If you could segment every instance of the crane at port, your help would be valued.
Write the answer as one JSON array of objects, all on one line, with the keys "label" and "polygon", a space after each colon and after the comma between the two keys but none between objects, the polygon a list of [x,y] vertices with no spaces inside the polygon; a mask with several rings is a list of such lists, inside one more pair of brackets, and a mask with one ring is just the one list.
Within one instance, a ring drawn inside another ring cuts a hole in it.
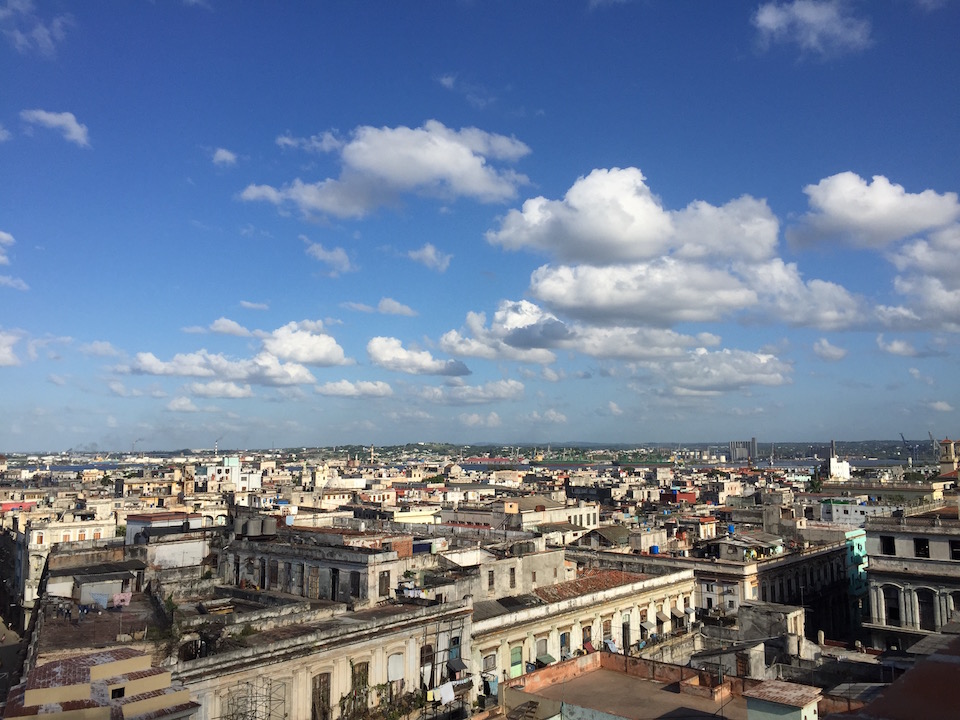
[{"label": "crane at port", "polygon": [[934,437],[930,431],[928,431],[928,435],[930,439],[932,448],[932,455],[935,462],[940,462],[940,446],[938,442]]},{"label": "crane at port", "polygon": [[914,459],[917,454],[918,446],[914,445],[911,449],[911,447],[906,440],[902,432],[900,436],[907,454],[908,461],[910,465],[914,465]]}]

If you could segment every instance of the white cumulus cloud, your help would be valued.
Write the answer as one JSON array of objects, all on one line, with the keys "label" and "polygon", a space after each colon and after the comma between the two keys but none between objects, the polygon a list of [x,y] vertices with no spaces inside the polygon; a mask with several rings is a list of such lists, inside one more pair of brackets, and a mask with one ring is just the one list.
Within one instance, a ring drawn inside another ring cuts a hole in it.
[{"label": "white cumulus cloud", "polygon": [[7,253],[7,249],[15,243],[14,237],[9,233],[4,231],[0,231],[0,265],[9,265],[10,263]]},{"label": "white cumulus cloud", "polygon": [[876,341],[878,347],[884,352],[894,355],[908,357],[912,357],[918,354],[916,350],[908,341],[894,339],[896,340],[886,341],[883,334],[878,334]]},{"label": "white cumulus cloud", "polygon": [[399,339],[390,337],[374,337],[367,343],[367,351],[373,363],[387,369],[408,374],[429,375],[461,376],[470,374],[469,370],[461,361],[436,359],[427,351],[410,350],[403,347],[402,343]]},{"label": "white cumulus cloud", "polygon": [[190,398],[184,396],[180,396],[173,399],[168,403],[167,408],[170,411],[174,412],[193,413],[201,411],[193,402]]},{"label": "white cumulus cloud", "polygon": [[746,195],[719,208],[698,200],[679,211],[668,211],[647,184],[645,177],[637,167],[594,170],[576,181],[561,200],[549,200],[541,196],[526,200],[520,210],[512,210],[502,219],[499,228],[486,233],[487,241],[508,249],[535,249],[555,257],[562,262],[581,262],[593,265],[652,260],[670,252],[681,258],[695,260],[713,256],[727,257],[735,255],[750,259],[765,259],[773,253],[777,243],[779,223],[764,201]]},{"label": "white cumulus cloud", "polygon": [[712,395],[735,390],[742,390],[750,386],[779,386],[789,383],[793,367],[770,354],[728,349],[712,352],[701,348],[691,352],[684,359],[652,366],[676,392],[683,393]]},{"label": "white cumulus cloud", "polygon": [[[678,211],[665,208],[638,168],[597,169],[577,180],[560,201],[538,197],[526,201],[520,210],[511,210],[487,236],[488,241],[508,249],[533,249],[549,255],[552,261],[531,273],[529,294],[551,311],[596,326],[638,326],[667,327],[678,323],[764,319],[829,329],[848,328],[863,322],[868,313],[866,303],[838,284],[816,279],[803,279],[796,265],[786,263],[777,256],[780,223],[764,200],[745,195],[718,206],[697,199]],[[446,338],[466,346],[462,336]]]},{"label": "white cumulus cloud", "polygon": [[528,421],[533,423],[542,424],[562,424],[567,422],[567,417],[562,413],[554,409],[548,409],[542,413],[535,411],[528,416]]},{"label": "white cumulus cloud", "polygon": [[192,395],[197,396],[211,398],[222,398],[235,399],[253,397],[253,392],[249,384],[241,386],[236,383],[227,381],[213,381],[208,383],[192,383],[187,386],[187,389]]},{"label": "white cumulus cloud", "polygon": [[108,341],[92,341],[92,342],[84,344],[79,347],[80,352],[86,355],[102,357],[115,357],[121,353]]},{"label": "white cumulus cloud", "polygon": [[380,300],[377,307],[377,311],[382,314],[389,315],[394,315],[412,317],[418,315],[413,309],[391,298],[385,297]]},{"label": "white cumulus cloud", "polygon": [[234,166],[237,162],[237,155],[229,150],[221,147],[216,149],[213,153],[212,158],[212,162],[216,165],[222,167]]},{"label": "white cumulus cloud", "polygon": [[933,232],[925,238],[909,242],[890,255],[891,260],[900,273],[894,280],[894,289],[904,297],[909,306],[882,307],[883,316],[891,327],[911,328],[940,326],[949,331],[957,331],[960,327],[960,224],[955,224]]},{"label": "white cumulus cloud", "polygon": [[342,397],[388,397],[393,395],[393,390],[388,383],[381,381],[361,381],[353,382],[346,380],[328,382],[316,387],[316,392],[322,395]]},{"label": "white cumulus cloud", "polygon": [[459,415],[459,420],[465,427],[476,427],[493,428],[501,426],[501,419],[495,411],[485,415],[477,413],[463,413]]},{"label": "white cumulus cloud", "polygon": [[14,347],[22,337],[18,334],[0,330],[0,367],[15,366],[21,363],[14,351]]},{"label": "white cumulus cloud", "polygon": [[[529,153],[529,147],[516,139],[471,128],[453,130],[434,120],[429,120],[420,128],[362,126],[355,129],[348,140],[339,145],[327,141],[324,135],[318,144],[339,153],[343,169],[339,177],[309,183],[297,178],[282,187],[251,184],[239,196],[245,201],[265,201],[278,206],[293,205],[305,215],[329,215],[339,217],[361,217],[383,205],[393,203],[404,194],[430,195],[449,198],[468,197],[484,202],[498,202],[512,198],[518,186],[527,182],[526,178],[510,169],[497,169],[492,162],[513,162]],[[284,147],[305,146],[299,139],[282,136],[277,143]]]},{"label": "white cumulus cloud", "polygon": [[577,318],[611,322],[625,320],[659,326],[682,322],[703,322],[720,320],[730,313],[755,305],[758,299],[757,293],[729,271],[700,264],[683,263],[668,256],[650,262],[601,267],[589,265],[543,265],[532,273],[530,287],[531,294],[552,308]]},{"label": "white cumulus cloud", "polygon": [[308,365],[323,366],[333,366],[349,364],[350,362],[345,356],[343,349],[332,336],[322,332],[322,324],[315,324],[307,321],[289,323],[275,330],[263,339],[264,350],[278,358]]},{"label": "white cumulus cloud", "polygon": [[509,379],[488,382],[481,385],[452,384],[440,387],[421,387],[418,392],[419,396],[425,400],[439,404],[454,405],[482,404],[499,401],[520,399],[524,392],[524,385],[516,380]]},{"label": "white cumulus cloud", "polygon": [[82,147],[89,147],[89,142],[88,128],[77,120],[74,114],[70,112],[51,112],[40,109],[22,110],[20,116],[24,122],[59,131],[65,139]]},{"label": "white cumulus cloud", "polygon": [[[9,233],[4,231],[0,231],[0,266],[11,264],[6,250],[15,243],[14,237]],[[22,279],[9,275],[0,275],[0,287],[8,287],[12,289],[24,291],[28,290],[29,286]]]},{"label": "white cumulus cloud", "polygon": [[304,236],[300,236],[300,239],[306,243],[306,252],[308,256],[323,263],[329,267],[329,274],[334,277],[344,273],[350,272],[356,269],[352,264],[347,253],[343,248],[339,247],[328,249],[319,243],[314,243]]},{"label": "white cumulus cloud", "polygon": [[839,361],[846,357],[847,353],[846,349],[833,345],[825,338],[820,338],[813,344],[813,350],[815,354],[823,360],[832,361]]},{"label": "white cumulus cloud", "polygon": [[117,366],[115,371],[127,374],[210,378],[261,385],[279,386],[315,383],[315,378],[304,365],[294,362],[283,363],[275,356],[267,352],[260,353],[253,358],[237,360],[202,349],[196,352],[176,354],[170,361],[159,360],[152,352],[138,352],[130,364]]},{"label": "white cumulus cloud", "polygon": [[759,6],[751,21],[758,32],[761,46],[766,47],[773,43],[785,43],[797,45],[802,52],[826,58],[849,52],[861,51],[871,45],[871,23],[867,20],[853,15],[849,3],[844,0],[793,0],[789,2],[767,2]]},{"label": "white cumulus cloud", "polygon": [[209,326],[209,330],[214,333],[220,334],[231,335],[239,337],[247,337],[251,335],[250,331],[234,321],[225,317],[221,317],[216,320]]},{"label": "white cumulus cloud", "polygon": [[425,243],[422,247],[416,250],[409,251],[407,255],[409,258],[439,272],[445,272],[448,268],[453,256],[450,254],[444,253],[439,250],[431,243]]},{"label": "white cumulus cloud", "polygon": [[68,14],[57,15],[48,20],[41,17],[35,10],[34,3],[30,0],[8,0],[4,6],[0,6],[0,30],[19,53],[24,54],[35,52],[48,58],[55,58],[57,46],[66,38],[66,30],[73,22],[72,16]]},{"label": "white cumulus cloud", "polygon": [[788,239],[797,244],[806,244],[830,240],[867,248],[882,248],[894,241],[947,225],[960,218],[960,202],[956,193],[951,192],[940,194],[930,189],[915,193],[907,192],[903,186],[893,183],[882,175],[874,176],[870,182],[851,172],[844,172],[822,179],[819,183],[805,187],[811,209],[802,219],[801,224],[788,230]]}]

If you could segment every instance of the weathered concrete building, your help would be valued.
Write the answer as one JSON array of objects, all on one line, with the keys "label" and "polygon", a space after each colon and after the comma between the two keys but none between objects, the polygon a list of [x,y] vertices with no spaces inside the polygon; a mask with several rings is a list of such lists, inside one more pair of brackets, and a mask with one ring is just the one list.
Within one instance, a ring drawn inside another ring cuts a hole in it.
[{"label": "weathered concrete building", "polygon": [[868,518],[866,522],[866,545],[869,562],[868,573],[870,618],[863,626],[869,630],[875,645],[881,647],[896,646],[902,648],[926,635],[937,632],[951,619],[951,613],[960,609],[960,523],[956,506],[946,506],[913,515]]},{"label": "weathered concrete building", "polygon": [[474,608],[473,668],[481,669],[487,694],[494,692],[498,682],[524,674],[529,670],[580,654],[613,647],[621,652],[654,634],[665,635],[690,626],[693,610],[694,577],[692,571],[681,571],[658,576],[642,575],[609,570],[586,571],[575,580],[536,589],[531,593],[478,602]]}]

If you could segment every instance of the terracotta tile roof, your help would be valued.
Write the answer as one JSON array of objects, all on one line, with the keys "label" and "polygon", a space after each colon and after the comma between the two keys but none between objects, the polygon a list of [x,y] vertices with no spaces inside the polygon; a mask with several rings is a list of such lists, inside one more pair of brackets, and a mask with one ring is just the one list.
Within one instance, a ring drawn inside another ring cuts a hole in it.
[{"label": "terracotta tile roof", "polygon": [[[157,675],[169,675],[168,671],[162,668],[154,667],[91,681],[91,670],[96,667],[137,657],[147,659],[141,652],[128,648],[116,648],[99,652],[44,664],[30,672],[26,681],[11,689],[8,695],[4,718],[32,717],[42,714],[55,714],[99,708],[109,708],[111,720],[158,720],[162,718],[177,717],[200,706],[196,703],[182,700],[188,696],[182,687],[169,686],[121,698],[111,698],[110,687]],[[47,688],[64,687],[73,685],[87,686],[88,697],[58,702],[48,702],[27,706],[25,702],[27,690],[41,691]],[[146,699],[163,697],[169,695],[169,702],[176,703],[160,709],[134,716],[124,713],[124,707]]]},{"label": "terracotta tile roof", "polygon": [[822,692],[820,688],[806,685],[778,680],[768,680],[755,687],[745,691],[744,696],[782,705],[801,708],[817,702]]},{"label": "terracotta tile roof", "polygon": [[99,665],[128,659],[143,654],[130,648],[113,648],[96,653],[57,661],[41,665],[30,672],[25,686],[27,690],[66,686],[90,682],[90,668]]},{"label": "terracotta tile roof", "polygon": [[641,581],[647,579],[649,575],[609,570],[586,570],[577,579],[535,589],[532,593],[545,602],[557,602]]}]

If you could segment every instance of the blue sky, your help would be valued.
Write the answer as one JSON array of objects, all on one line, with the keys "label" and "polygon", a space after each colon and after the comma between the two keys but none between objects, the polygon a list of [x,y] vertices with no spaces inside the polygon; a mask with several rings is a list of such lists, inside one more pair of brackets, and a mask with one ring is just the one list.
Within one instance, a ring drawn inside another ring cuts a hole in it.
[{"label": "blue sky", "polygon": [[960,404],[960,8],[956,2],[804,0],[758,3],[640,1],[340,3],[1,1],[0,13],[0,450],[104,448],[254,447],[433,441],[525,443],[863,439],[957,435]]}]

